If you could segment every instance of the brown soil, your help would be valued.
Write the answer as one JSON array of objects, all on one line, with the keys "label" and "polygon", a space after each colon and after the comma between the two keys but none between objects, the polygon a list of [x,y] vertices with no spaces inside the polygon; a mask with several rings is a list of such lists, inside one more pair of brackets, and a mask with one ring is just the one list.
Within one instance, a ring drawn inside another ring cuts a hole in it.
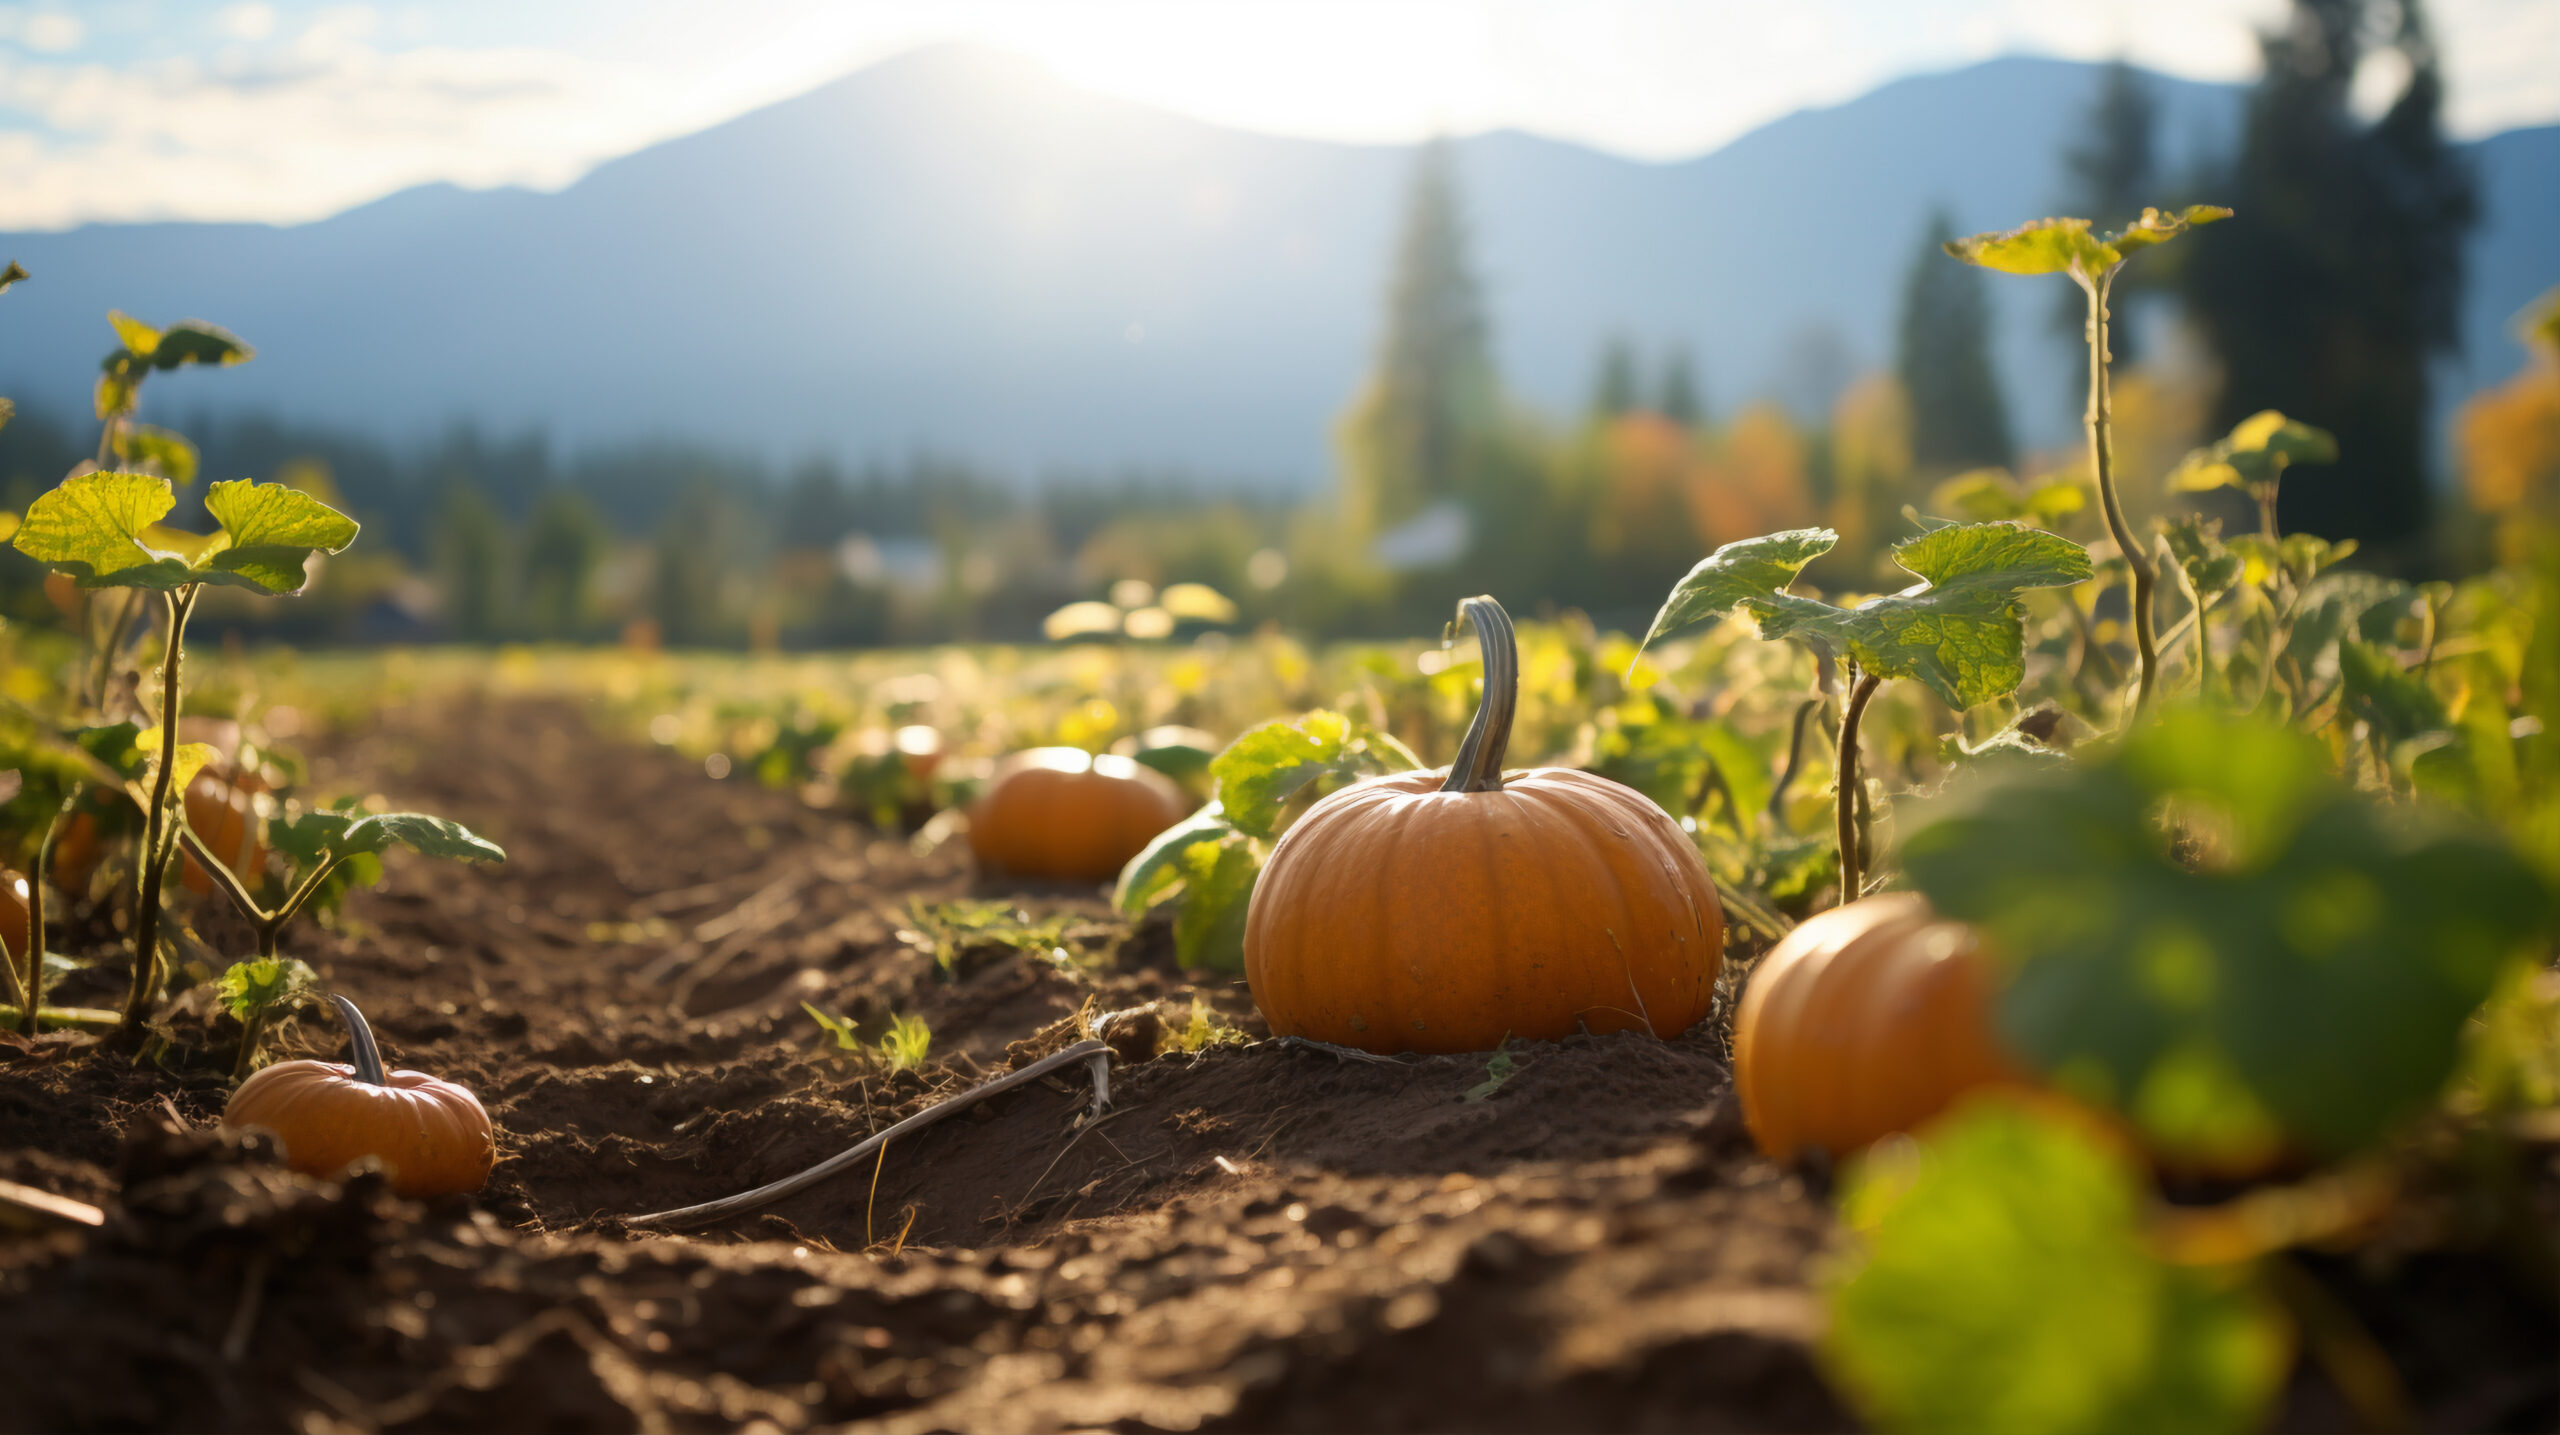
[{"label": "brown soil", "polygon": [[[1108,1115],[1089,1121],[1082,1078],[1035,1082],[888,1149],[878,1163],[706,1232],[635,1233],[623,1217],[715,1198],[792,1173],[989,1074],[1073,1040],[1075,1014],[1150,1007],[1179,1026],[1196,998],[1261,1038],[1240,985],[1190,986],[1152,925],[1131,931],[1085,890],[976,888],[962,852],[924,854],[740,781],[713,782],[668,754],[599,744],[573,707],[464,701],[399,708],[316,747],[314,790],[372,792],[463,820],[509,849],[505,866],[468,870],[396,858],[381,889],[354,894],[336,931],[306,928],[293,946],[372,1016],[389,1057],[478,1090],[502,1129],[502,1164],[487,1191],[419,1206],[368,1178],[317,1183],[213,1134],[232,1029],[195,992],[178,1000],[171,1032],[205,1046],[136,1065],[56,1039],[0,1046],[0,1175],[108,1206],[108,1226],[87,1237],[0,1234],[1,1429],[1237,1429],[1836,1429],[1852,1423],[1815,1370],[1813,1271],[1832,1235],[1822,1191],[1753,1155],[1730,1102],[1717,1022],[1672,1043],[1624,1036],[1515,1048],[1516,1071],[1487,1096],[1485,1057],[1365,1061],[1269,1040],[1119,1062]],[[2428,1268],[2478,1351],[2339,1274],[2391,1346],[2433,1353],[2406,1371],[2426,1424],[2540,1429],[2560,1413],[2552,1314],[2483,1275]],[[966,896],[1004,898],[1035,914],[1073,913],[1066,963],[982,945],[940,969],[907,904]],[[929,1021],[934,1059],[918,1073],[832,1050],[801,1001],[877,1026],[895,1012]],[[2345,1409],[2315,1371],[2298,1381],[2286,1423],[2320,1429]],[[284,1054],[337,1055],[339,1034],[310,1016],[282,1032]],[[195,926],[214,950],[239,950],[238,924],[199,902]],[[1142,1019],[1114,1028],[1124,1058],[1147,1057]],[[74,980],[67,1001],[103,994],[112,972]]]}]

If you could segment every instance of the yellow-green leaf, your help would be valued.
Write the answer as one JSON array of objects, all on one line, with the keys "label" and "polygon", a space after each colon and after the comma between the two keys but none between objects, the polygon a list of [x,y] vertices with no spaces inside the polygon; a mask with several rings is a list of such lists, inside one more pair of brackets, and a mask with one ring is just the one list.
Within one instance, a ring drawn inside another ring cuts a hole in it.
[{"label": "yellow-green leaf", "polygon": [[20,552],[74,576],[83,587],[127,586],[166,590],[194,580],[194,572],[183,556],[146,545],[141,538],[175,503],[166,479],[138,473],[99,471],[73,477],[32,503],[11,542]]},{"label": "yellow-green leaf", "polygon": [[13,260],[0,269],[0,293],[5,293],[12,284],[28,279],[30,275],[20,264]]},{"label": "yellow-green leaf", "polygon": [[2335,437],[2326,430],[2289,418],[2277,410],[2264,410],[2238,423],[2222,441],[2191,452],[2167,478],[2171,491],[2202,492],[2226,486],[2256,488],[2276,483],[2288,467],[2298,463],[2333,463],[2338,453]]},{"label": "yellow-green leaf", "polygon": [[2133,251],[2162,243],[2194,227],[2229,217],[2229,209],[2199,204],[2172,215],[2146,208],[2142,218],[2115,235],[2093,235],[2090,220],[2064,217],[2036,220],[2011,231],[1982,233],[1946,242],[1944,249],[1955,258],[2001,272],[2032,275],[2065,272],[2089,281],[2120,266]]},{"label": "yellow-green leaf", "polygon": [[355,540],[360,526],[343,514],[300,491],[278,484],[259,484],[246,479],[213,483],[206,496],[206,508],[222,526],[229,544],[208,555],[200,575],[205,581],[224,582],[275,594],[298,594],[306,583],[305,561],[313,552],[338,553]]},{"label": "yellow-green leaf", "polygon": [[192,482],[199,469],[199,452],[190,441],[173,431],[149,425],[119,426],[114,439],[114,452],[127,462],[169,478],[175,485],[184,486]]},{"label": "yellow-green leaf", "polygon": [[167,370],[188,365],[229,366],[245,362],[254,357],[254,351],[237,336],[218,326],[194,320],[184,320],[162,333],[149,357],[153,368]]},{"label": "yellow-green leaf", "polygon": [[110,310],[108,317],[118,336],[125,351],[137,360],[150,360],[162,339],[161,331],[120,311]]}]

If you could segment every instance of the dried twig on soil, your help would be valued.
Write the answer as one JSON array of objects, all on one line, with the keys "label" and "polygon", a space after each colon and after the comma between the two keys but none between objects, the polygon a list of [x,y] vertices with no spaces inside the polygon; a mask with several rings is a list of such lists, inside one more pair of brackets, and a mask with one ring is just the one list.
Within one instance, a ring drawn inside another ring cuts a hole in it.
[{"label": "dried twig on soil", "polygon": [[1101,1041],[1088,1039],[928,1107],[825,1161],[792,1176],[734,1196],[694,1206],[624,1218],[629,1227],[702,1226],[764,1206],[794,1194],[852,1166],[899,1136],[912,1134],[989,1097],[1079,1061],[1088,1062],[1094,1088],[1092,1114],[1098,1118],[1108,1104],[1109,1048]]}]

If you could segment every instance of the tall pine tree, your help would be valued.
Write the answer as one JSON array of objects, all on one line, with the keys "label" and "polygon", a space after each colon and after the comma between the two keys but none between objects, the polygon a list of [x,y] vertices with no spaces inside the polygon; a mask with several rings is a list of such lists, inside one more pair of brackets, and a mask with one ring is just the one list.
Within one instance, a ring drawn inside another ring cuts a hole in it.
[{"label": "tall pine tree", "polygon": [[1696,427],[1705,419],[1705,405],[1690,352],[1684,345],[1672,349],[1664,360],[1659,398],[1654,408],[1665,418],[1685,427]]},{"label": "tall pine tree", "polygon": [[1623,336],[1612,336],[1603,347],[1595,375],[1590,406],[1593,417],[1601,419],[1613,418],[1644,406],[1639,391],[1638,363],[1632,347]]},{"label": "tall pine tree", "polygon": [[[2332,430],[2339,441],[2339,463],[2282,491],[2282,526],[2374,544],[2405,544],[2424,529],[2430,507],[2426,434],[2430,360],[2455,345],[2463,274],[2462,241],[2476,214],[2472,179],[2441,133],[2443,82],[2420,0],[2295,0],[2284,29],[2260,37],[2266,73],[2253,93],[2239,150],[2198,192],[2237,211],[2233,221],[2200,235],[2180,272],[2180,290],[2224,371],[2217,429],[2268,407]],[[2367,123],[2350,106],[2357,69],[2388,54],[2407,70],[2402,90],[2378,120]]]},{"label": "tall pine tree", "polygon": [[1911,461],[1923,472],[2009,464],[2011,454],[2004,403],[1990,359],[1988,304],[1980,270],[1949,259],[1941,246],[1956,234],[1943,210],[1931,216],[1927,238],[1906,276],[1899,330],[1897,373],[1911,404]]},{"label": "tall pine tree", "polygon": [[1446,141],[1433,141],[1417,157],[1387,300],[1387,317],[1376,369],[1343,426],[1346,517],[1357,532],[1375,533],[1442,499],[1458,496],[1470,487],[1470,472],[1482,464],[1481,447],[1499,422],[1499,401],[1481,295],[1470,264],[1452,152]]}]

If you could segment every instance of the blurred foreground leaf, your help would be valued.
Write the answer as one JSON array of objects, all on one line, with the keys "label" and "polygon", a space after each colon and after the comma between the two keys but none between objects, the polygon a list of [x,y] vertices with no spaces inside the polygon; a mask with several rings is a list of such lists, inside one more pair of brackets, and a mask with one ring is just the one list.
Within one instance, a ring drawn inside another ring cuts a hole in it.
[{"label": "blurred foreground leaf", "polygon": [[2289,1365],[2291,1337],[2282,1314],[2238,1270],[2179,1267],[2161,1260],[2145,1243],[2146,1179],[2135,1161],[2069,1115],[2001,1095],[1970,1101],[1911,1140],[1882,1144],[1851,1174],[1841,1212],[1858,1239],[1831,1291],[1832,1324],[1824,1355],[1835,1376],[1869,1421],[1895,1432],[2031,1432],[2035,1435],[2142,1431],[2233,1432],[2254,1429]]},{"label": "blurred foreground leaf", "polygon": [[2355,794],[2332,777],[2320,743],[2276,727],[2183,710],[2135,733],[2111,754],[2064,768],[1987,770],[1957,784],[1904,839],[1905,869],[1942,913],[1981,926],[2012,965],[1999,1022],[2012,1047],[2068,1088],[2127,1110],[2168,1147],[2212,1157],[2266,1112],[2295,1143],[2326,1156],[2361,1147],[2443,1089],[2463,1025],[2525,942],[2548,931],[2553,899],[2529,867],[2496,839]]}]

